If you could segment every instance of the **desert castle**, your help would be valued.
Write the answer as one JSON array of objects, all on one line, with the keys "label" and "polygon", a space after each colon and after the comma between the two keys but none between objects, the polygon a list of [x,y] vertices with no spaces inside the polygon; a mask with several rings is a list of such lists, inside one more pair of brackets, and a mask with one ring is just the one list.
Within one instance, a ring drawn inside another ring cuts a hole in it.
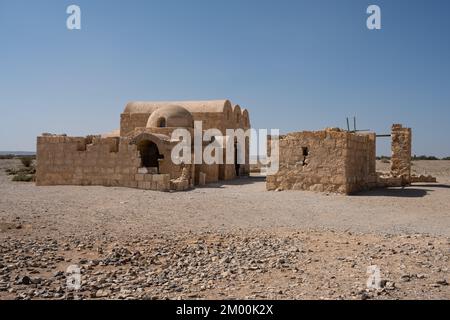
[{"label": "desert castle", "polygon": [[[70,137],[63,135],[44,134],[37,139],[37,172],[36,181],[37,185],[90,185],[119,186],[163,191],[174,190],[185,190],[197,185],[231,179],[249,174],[249,138],[245,142],[245,147],[241,148],[247,159],[245,163],[222,163],[208,164],[204,162],[199,164],[175,163],[171,159],[172,150],[180,141],[172,137],[173,131],[182,128],[189,131],[193,135],[194,121],[202,121],[202,130],[217,129],[224,134],[213,138],[223,141],[227,139],[225,133],[227,129],[241,129],[246,130],[250,128],[249,112],[238,105],[234,105],[228,100],[212,101],[152,102],[130,102],[125,108],[120,118],[120,130],[103,136]],[[238,154],[237,145],[232,144],[234,153]],[[208,143],[204,143],[202,147],[207,147]],[[227,148],[225,142],[222,148]],[[222,150],[224,156],[227,150]]]},{"label": "desert castle", "polygon": [[[250,120],[248,111],[226,100],[208,101],[156,102],[131,102],[125,108],[120,118],[120,129],[112,133],[98,136],[72,137],[61,135],[44,134],[37,139],[37,185],[89,185],[118,186],[163,191],[175,190],[182,191],[201,185],[250,175],[249,136],[242,143],[226,132],[250,130]],[[266,181],[266,190],[304,190],[350,194],[377,187],[407,186],[414,182],[435,182],[433,177],[416,177],[411,174],[411,150],[412,134],[411,129],[395,123],[390,134],[392,141],[391,172],[382,174],[376,171],[376,133],[362,132],[332,128],[321,131],[310,131],[296,132],[268,138],[268,151],[275,150],[276,154],[269,154],[269,159],[277,164],[275,172],[269,172]],[[201,132],[216,131],[210,140],[200,142],[201,153],[218,140],[220,148],[213,151],[222,159],[231,151],[234,156],[229,161],[194,161],[196,145],[188,148],[187,161],[175,161],[173,152],[182,139],[175,134],[181,128],[192,137],[197,128],[194,124],[201,123]]]}]

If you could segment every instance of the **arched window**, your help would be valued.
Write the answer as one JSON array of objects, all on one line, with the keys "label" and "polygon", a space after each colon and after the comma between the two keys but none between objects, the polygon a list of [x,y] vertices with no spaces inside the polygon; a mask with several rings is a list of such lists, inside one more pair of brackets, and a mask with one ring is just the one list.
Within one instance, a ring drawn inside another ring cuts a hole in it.
[{"label": "arched window", "polygon": [[163,128],[166,127],[166,119],[162,117],[163,118],[159,118],[157,122],[157,127]]}]

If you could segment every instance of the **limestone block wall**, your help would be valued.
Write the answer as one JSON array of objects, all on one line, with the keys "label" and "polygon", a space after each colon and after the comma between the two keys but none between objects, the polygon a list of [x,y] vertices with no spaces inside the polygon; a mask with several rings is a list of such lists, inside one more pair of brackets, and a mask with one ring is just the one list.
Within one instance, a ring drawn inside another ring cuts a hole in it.
[{"label": "limestone block wall", "polygon": [[191,113],[194,119],[194,121],[202,121],[202,129],[205,130],[213,128],[217,128],[218,129],[224,134],[226,127],[226,122],[224,121],[224,117],[225,117],[223,113],[215,113],[197,112],[193,112]]},{"label": "limestone block wall", "polygon": [[376,133],[369,133],[368,136],[368,144],[369,142],[368,149],[368,160],[369,174],[376,176]]},{"label": "limestone block wall", "polygon": [[137,183],[137,188],[142,189],[160,191],[169,191],[170,189],[170,175],[168,174],[138,174],[140,173],[136,174],[135,179]]},{"label": "limestone block wall", "polygon": [[280,165],[279,170],[275,175],[271,175],[267,177],[267,190],[281,189],[286,190],[307,190],[316,191],[345,192],[345,160],[346,156],[345,151],[346,138],[340,133],[320,131],[318,132],[301,132],[291,133],[285,136],[281,136],[279,140],[279,161]]},{"label": "limestone block wall", "polygon": [[140,158],[135,145],[131,145],[125,140],[117,138],[83,137],[49,136],[42,136],[37,138],[37,162],[36,185],[95,185],[136,187],[135,175],[140,164]]},{"label": "limestone block wall", "polygon": [[392,145],[391,168],[391,173],[393,177],[402,177],[402,185],[407,185],[411,184],[411,160],[412,138],[412,132],[410,128],[405,128],[399,124],[394,124],[392,127]]},{"label": "limestone block wall", "polygon": [[[225,105],[223,112],[208,111],[207,109],[197,108],[190,103],[186,103],[180,102],[179,104],[187,108],[192,114],[194,121],[202,121],[202,127],[204,131],[213,128],[219,129],[225,136],[227,128],[234,129],[241,128],[245,130],[250,128],[250,123],[249,112],[245,109],[242,110],[238,105],[232,107],[229,103]],[[133,113],[125,112],[121,114],[120,133],[120,137],[130,137],[135,136],[140,132],[144,132],[149,131],[166,135],[170,137],[170,133],[175,128],[146,128],[148,119],[151,115],[150,109],[144,113]],[[226,180],[236,178],[234,165],[225,165],[218,167],[208,168],[204,167],[203,170],[206,175],[207,182],[215,182],[222,178]],[[176,179],[180,173],[180,169],[170,163],[166,154],[164,154],[165,160],[160,162],[160,173],[170,173],[172,179]],[[246,140],[245,153],[247,163],[241,166],[241,175],[248,175],[250,171],[249,158],[250,149],[249,147],[250,141]]]},{"label": "limestone block wall", "polygon": [[222,180],[231,180],[236,178],[236,173],[234,164],[224,164],[226,163],[219,165],[219,179]]},{"label": "limestone block wall", "polygon": [[369,154],[373,151],[368,151],[373,145],[367,135],[359,135],[337,130],[327,130],[323,131],[291,133],[285,136],[281,136],[279,141],[280,149],[280,168],[276,174],[268,176],[266,186],[268,190],[282,189],[287,190],[304,190],[350,194],[366,188],[369,178]]},{"label": "limestone block wall", "polygon": [[198,164],[200,165],[195,165],[195,184],[199,184],[199,175],[202,173],[206,175],[205,183],[211,183],[218,182],[219,180],[219,165],[217,164],[210,164],[212,165],[204,164]]},{"label": "limestone block wall", "polygon": [[373,135],[362,135],[347,133],[347,142],[345,150],[346,156],[345,172],[346,180],[346,194],[351,194],[369,188],[369,183],[376,182],[376,174],[374,164],[375,160],[375,142],[373,139]]},{"label": "limestone block wall", "polygon": [[135,128],[146,127],[149,116],[150,118],[150,113],[122,113],[120,119],[120,136],[125,136],[131,133]]}]

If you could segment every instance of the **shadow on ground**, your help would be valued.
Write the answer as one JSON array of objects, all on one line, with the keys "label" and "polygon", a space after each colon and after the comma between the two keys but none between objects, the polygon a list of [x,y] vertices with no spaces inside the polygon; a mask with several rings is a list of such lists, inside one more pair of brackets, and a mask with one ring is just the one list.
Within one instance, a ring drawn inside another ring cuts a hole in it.
[{"label": "shadow on ground", "polygon": [[229,180],[225,180],[214,183],[211,183],[201,187],[200,186],[196,186],[196,188],[223,188],[226,186],[230,186],[245,185],[263,182],[265,182],[266,178],[265,176],[252,176],[250,177],[241,177],[237,179]]},{"label": "shadow on ground", "polygon": [[433,192],[433,190],[422,188],[408,187],[403,188],[385,188],[375,189],[367,191],[361,192],[355,196],[376,196],[393,197],[416,198],[423,197],[427,195],[431,192]]},{"label": "shadow on ground", "polygon": [[435,184],[429,184],[422,183],[415,185],[421,187],[438,188],[446,188],[450,189],[450,185],[434,183]]}]

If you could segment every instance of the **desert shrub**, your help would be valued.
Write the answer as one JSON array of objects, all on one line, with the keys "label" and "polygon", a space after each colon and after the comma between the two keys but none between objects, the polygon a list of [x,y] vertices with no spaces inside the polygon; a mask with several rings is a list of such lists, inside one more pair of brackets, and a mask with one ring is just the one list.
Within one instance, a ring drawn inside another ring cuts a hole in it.
[{"label": "desert shrub", "polygon": [[0,155],[0,158],[1,160],[6,159],[13,159],[15,156],[12,154],[7,154],[3,155]]},{"label": "desert shrub", "polygon": [[34,175],[30,174],[26,174],[22,172],[21,172],[13,176],[12,182],[13,181],[20,182],[29,182],[34,180]]},{"label": "desert shrub", "polygon": [[36,168],[34,167],[32,163],[33,159],[32,157],[24,157],[20,159],[23,165],[23,166],[19,168],[10,168],[5,170],[6,173],[13,176],[12,181],[21,181],[25,182],[34,181],[35,179]]},{"label": "desert shrub", "polygon": [[33,159],[32,157],[21,157],[20,160],[23,166],[28,167],[30,167],[32,165]]},{"label": "desert shrub", "polygon": [[430,156],[422,155],[418,156],[414,155],[412,158],[412,160],[438,160],[440,159],[434,156]]},{"label": "desert shrub", "polygon": [[450,160],[450,156],[449,157],[445,157],[441,159],[443,160]]},{"label": "desert shrub", "polygon": [[388,159],[381,159],[380,161],[383,163],[390,163],[390,160]]},{"label": "desert shrub", "polygon": [[13,168],[7,168],[9,169],[5,169],[5,171],[7,174],[8,175],[14,175],[18,173],[18,170]]},{"label": "desert shrub", "polygon": [[35,167],[31,166],[33,167],[27,167],[17,168],[19,169],[13,168],[5,169],[5,173],[6,171],[7,175],[10,175],[25,174],[35,174],[36,170]]}]

